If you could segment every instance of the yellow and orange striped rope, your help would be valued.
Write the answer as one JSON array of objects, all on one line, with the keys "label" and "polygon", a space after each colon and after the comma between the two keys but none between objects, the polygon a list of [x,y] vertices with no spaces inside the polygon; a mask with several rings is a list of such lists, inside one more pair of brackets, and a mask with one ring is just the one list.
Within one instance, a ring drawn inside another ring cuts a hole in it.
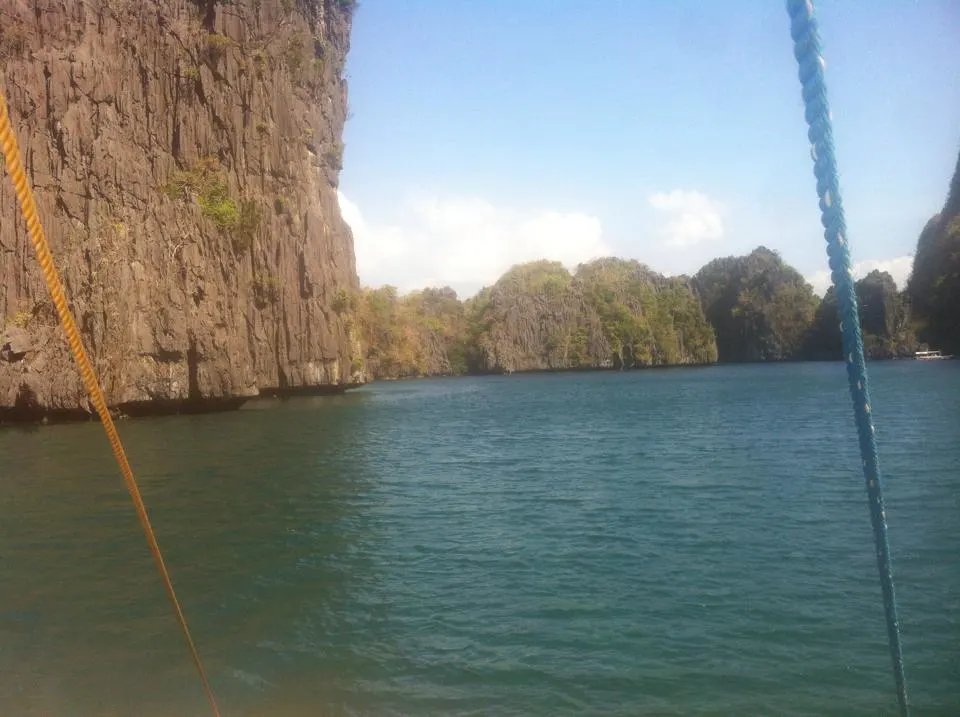
[{"label": "yellow and orange striped rope", "polygon": [[41,224],[32,190],[25,175],[17,141],[11,126],[5,93],[0,88],[0,144],[24,219],[52,300],[55,306],[85,387],[100,418],[131,497],[158,569],[160,573],[215,717],[220,717],[217,704],[176,594],[138,487],[99,383],[85,350],[73,316],[68,306],[63,286]]}]

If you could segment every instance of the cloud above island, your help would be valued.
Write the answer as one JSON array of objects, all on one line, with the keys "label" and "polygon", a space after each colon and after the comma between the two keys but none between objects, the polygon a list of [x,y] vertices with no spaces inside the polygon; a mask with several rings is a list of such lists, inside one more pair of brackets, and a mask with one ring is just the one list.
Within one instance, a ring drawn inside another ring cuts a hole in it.
[{"label": "cloud above island", "polygon": [[[861,279],[872,271],[876,270],[889,273],[893,278],[899,290],[903,290],[912,271],[913,257],[909,254],[889,259],[872,259],[855,262],[852,267],[854,279]],[[813,287],[815,292],[822,297],[832,284],[830,270],[821,270],[805,278]]]},{"label": "cloud above island", "polygon": [[463,298],[494,282],[514,264],[545,258],[561,262],[571,268],[582,262],[613,253],[604,240],[600,219],[589,214],[545,209],[525,209],[497,205],[478,197],[419,197],[404,203],[396,220],[384,223],[368,220],[359,207],[342,193],[338,192],[342,215],[353,231],[358,272],[362,283],[375,286],[391,283],[402,292],[427,286],[452,286]]},{"label": "cloud above island", "polygon": [[657,192],[648,197],[648,204],[658,212],[668,215],[660,230],[660,235],[670,247],[688,247],[707,242],[714,242],[724,238],[723,205],[719,202],[698,191],[677,189],[667,192]]},{"label": "cloud above island", "polygon": [[[337,192],[342,215],[353,231],[358,274],[363,284],[371,286],[392,285],[405,292],[430,286],[452,286],[463,299],[495,281],[514,264],[543,259],[559,261],[573,271],[577,264],[603,256],[635,257],[668,274],[691,273],[717,255],[748,253],[757,243],[738,241],[727,231],[725,220],[728,210],[724,204],[699,191],[678,189],[649,194],[647,204],[652,211],[637,234],[651,238],[613,247],[604,234],[600,218],[587,213],[500,205],[480,197],[423,195],[404,200],[389,220],[373,220],[343,192]],[[904,255],[886,259],[868,259],[854,263],[854,276],[859,279],[875,269],[889,272],[902,290],[911,272],[913,256]],[[832,283],[828,270],[819,270],[805,277],[821,297]]]}]

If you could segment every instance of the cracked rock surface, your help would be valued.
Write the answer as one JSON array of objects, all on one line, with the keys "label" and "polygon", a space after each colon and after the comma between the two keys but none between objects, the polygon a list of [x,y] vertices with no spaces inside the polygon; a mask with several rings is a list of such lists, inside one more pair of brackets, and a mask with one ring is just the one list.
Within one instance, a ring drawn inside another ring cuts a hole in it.
[{"label": "cracked rock surface", "polygon": [[[352,3],[333,0],[6,0],[0,6],[0,74],[24,162],[72,309],[111,406],[120,407],[232,402],[264,392],[335,389],[362,381],[358,347],[347,322],[332,309],[337,291],[358,289],[352,235],[341,217],[336,195],[347,101],[343,68],[349,45]],[[0,419],[85,414],[90,408],[42,278],[5,170],[0,178]]]}]

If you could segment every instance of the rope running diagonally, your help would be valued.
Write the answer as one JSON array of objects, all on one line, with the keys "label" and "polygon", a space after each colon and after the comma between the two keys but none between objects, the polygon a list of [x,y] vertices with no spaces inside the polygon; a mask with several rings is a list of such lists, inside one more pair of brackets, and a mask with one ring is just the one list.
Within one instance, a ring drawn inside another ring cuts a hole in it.
[{"label": "rope running diagonally", "polygon": [[847,234],[840,192],[820,40],[812,5],[809,0],[787,0],[795,56],[797,60],[816,180],[831,272],[836,291],[844,354],[859,440],[862,463],[875,542],[891,654],[901,715],[907,717],[909,712],[896,602],[877,448],[875,440],[857,301],[850,263]]},{"label": "rope running diagonally", "polygon": [[12,129],[5,94],[0,88],[0,144],[24,219],[52,300],[56,308],[86,389],[99,416],[121,471],[163,582],[215,716],[219,717],[218,707],[177,597],[148,516],[147,511],[101,389],[85,350],[65,296],[65,292],[40,221],[32,190],[25,175],[16,138]]}]

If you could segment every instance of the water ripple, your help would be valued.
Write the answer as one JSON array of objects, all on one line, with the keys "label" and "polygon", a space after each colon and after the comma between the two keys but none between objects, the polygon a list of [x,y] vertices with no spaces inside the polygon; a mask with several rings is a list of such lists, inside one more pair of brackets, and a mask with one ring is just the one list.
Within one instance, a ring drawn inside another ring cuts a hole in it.
[{"label": "water ripple", "polygon": [[[226,714],[252,715],[861,715],[896,714],[871,534],[842,365],[726,366],[702,370],[471,379],[379,384],[344,397],[269,404],[231,414],[128,422],[122,428],[170,566]],[[205,715],[204,703],[126,497],[95,426],[65,426],[37,432],[0,431],[4,476],[0,488],[0,706],[7,715]],[[873,364],[871,376],[911,691],[920,716],[960,713],[960,362]]]}]

